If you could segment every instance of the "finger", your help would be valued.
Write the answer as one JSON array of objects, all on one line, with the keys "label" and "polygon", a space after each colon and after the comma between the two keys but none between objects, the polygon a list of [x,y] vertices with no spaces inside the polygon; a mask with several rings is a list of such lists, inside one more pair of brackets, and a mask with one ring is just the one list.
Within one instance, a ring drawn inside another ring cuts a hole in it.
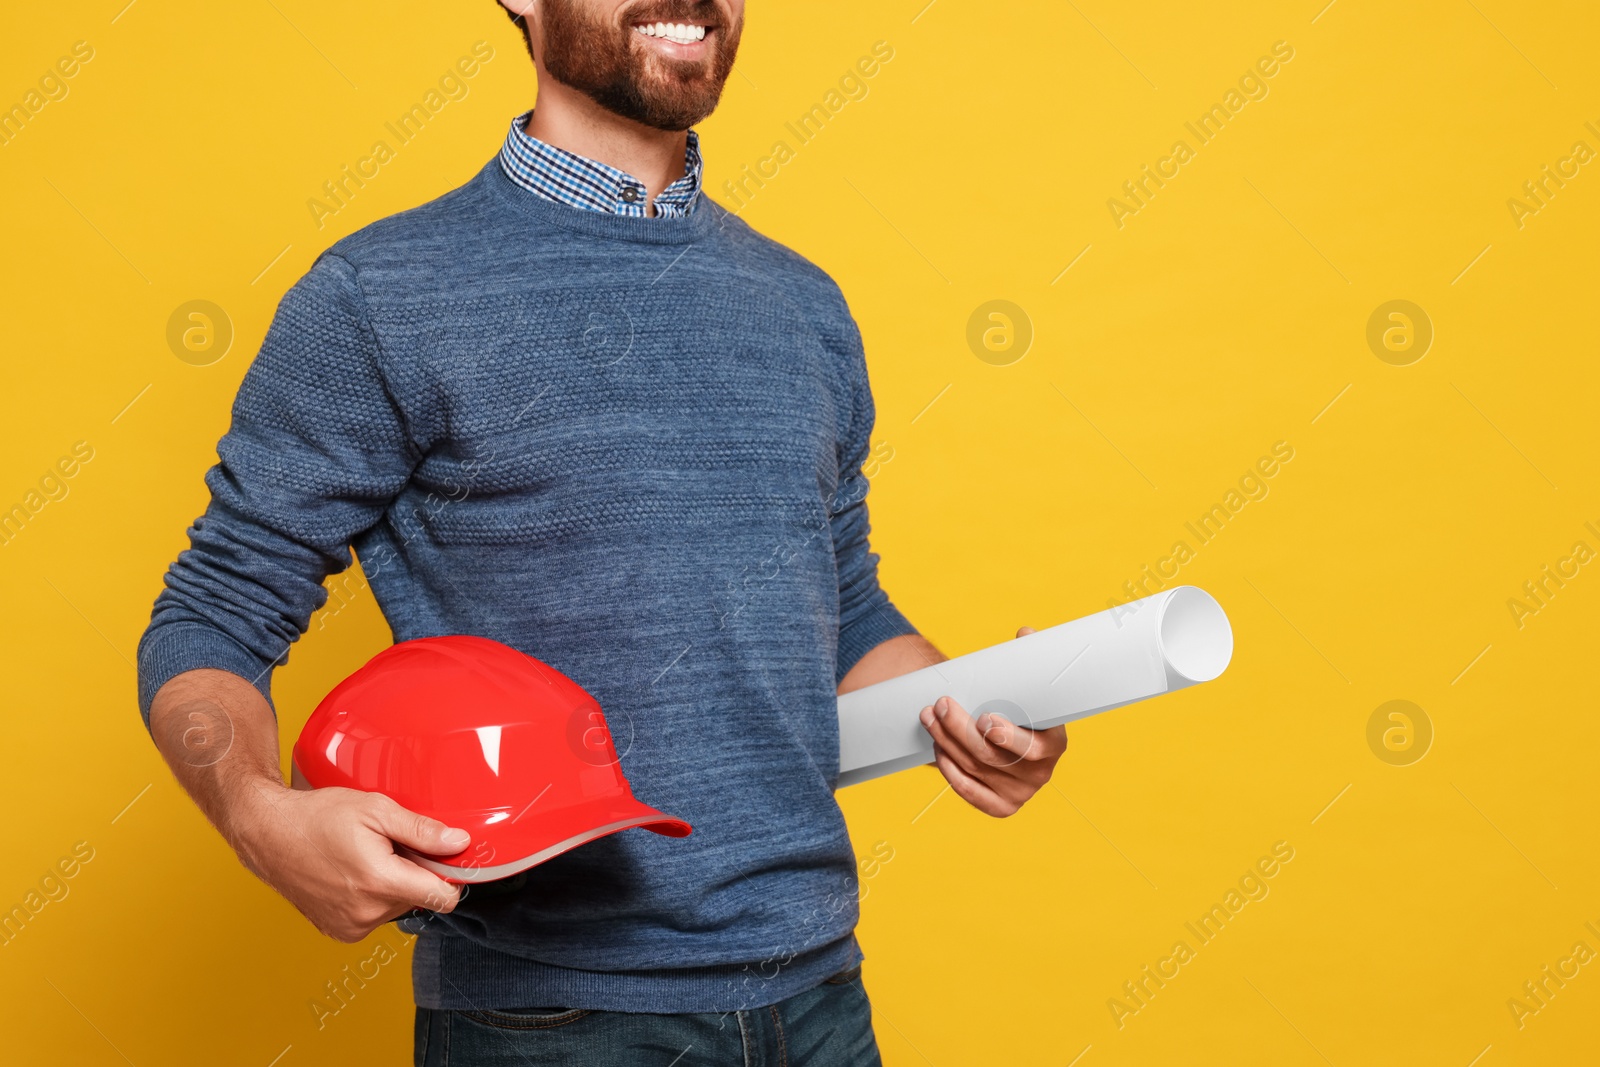
[{"label": "finger", "polygon": [[936,742],[944,744],[947,748],[961,752],[975,762],[1002,769],[1020,761],[1016,755],[987,742],[972,717],[957,701],[947,696],[936,701],[931,710],[931,724],[924,720]]},{"label": "finger", "polygon": [[968,779],[982,786],[990,799],[975,804],[989,814],[1004,817],[1015,812],[1037,791],[1052,769],[1054,764],[1018,762],[1011,766],[997,767],[979,762],[961,748],[942,744],[936,740],[934,762],[943,771],[951,767]]},{"label": "finger", "polygon": [[374,828],[394,841],[425,854],[434,855],[453,855],[464,850],[471,841],[470,835],[466,830],[450,827],[439,821],[408,810],[382,794],[373,794],[372,806],[369,811],[374,821]]},{"label": "finger", "polygon": [[383,873],[387,890],[386,897],[397,904],[398,910],[389,919],[416,908],[447,914],[454,910],[460,899],[460,887],[446,881],[403,857],[392,855],[383,863]]},{"label": "finger", "polygon": [[[1009,796],[1014,793],[1025,797],[1034,788],[1022,782],[1021,776],[1014,773],[1015,767],[989,765],[974,757],[957,739],[953,739],[943,732],[943,728],[936,722],[932,731],[936,752],[942,752],[946,758],[962,770],[966,775],[983,783],[992,791]],[[1015,757],[997,750],[992,750],[996,756],[1011,760]],[[1031,769],[1037,765],[1017,762],[1018,766]]]},{"label": "finger", "polygon": [[987,775],[999,775],[997,769],[981,766],[969,755],[962,750],[958,743],[952,741],[936,724],[930,731],[934,739],[934,749],[936,757],[942,754],[944,758],[956,764],[967,776],[980,779]]},{"label": "finger", "polygon": [[999,713],[986,713],[978,718],[976,726],[980,734],[989,744],[1013,754],[1023,761],[1038,761],[1058,757],[1066,748],[1066,735],[1064,725],[1041,730],[1037,730],[1015,724]]},{"label": "finger", "polygon": [[1018,629],[1016,636],[1019,638],[1027,636],[1035,633],[1038,631],[1032,627],[1024,626]]},{"label": "finger", "polygon": [[964,770],[944,748],[935,747],[935,763],[950,785],[952,790],[977,809],[993,816],[1004,817],[1014,813],[1019,806],[997,792],[986,783]]}]

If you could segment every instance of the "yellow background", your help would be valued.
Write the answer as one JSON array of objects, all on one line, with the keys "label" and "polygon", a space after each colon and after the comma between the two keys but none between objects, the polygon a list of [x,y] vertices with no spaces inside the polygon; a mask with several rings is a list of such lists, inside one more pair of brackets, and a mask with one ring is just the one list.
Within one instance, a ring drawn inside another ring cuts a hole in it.
[{"label": "yellow background", "polygon": [[[1591,562],[1519,630],[1505,602],[1599,526],[1593,320],[1600,164],[1590,163],[1519,229],[1506,202],[1580,139],[1600,150],[1597,20],[1586,4],[1152,3],[896,3],[752,4],[738,70],[704,134],[711,191],[757,160],[880,39],[895,56],[743,209],[750,223],[820,263],[842,284],[866,337],[885,453],[871,500],[886,587],[932,639],[953,654],[1100,609],[1281,439],[1295,456],[1180,574],[1220,598],[1236,628],[1235,662],[1218,683],[1076,724],[1055,784],[1007,822],[970,811],[923,768],[841,793],[859,854],[893,852],[865,881],[861,935],[885,1061],[909,1064],[1544,1064],[1592,1061],[1600,1031],[1600,966],[1589,964],[1519,1030],[1506,1002],[1600,926],[1593,663],[1600,567]],[[81,439],[95,456],[0,554],[6,720],[0,907],[11,908],[80,840],[95,856],[0,954],[10,1062],[308,1064],[410,1062],[409,961],[394,962],[320,1031],[307,1002],[373,948],[328,942],[241,867],[174,784],[137,721],[131,658],[165,567],[183,546],[235,390],[283,292],[336,237],[463,183],[491,154],[535,88],[516,30],[488,2],[173,4],[96,0],[18,8],[0,39],[0,104],[18,99],[79,39],[96,55],[0,154],[5,213],[2,507],[18,502]],[[496,58],[321,231],[305,203],[481,38]],[[369,596],[309,634],[276,678],[286,744],[324,691],[390,639]],[[1279,840],[1296,850],[1270,887],[1119,1030],[1107,1005]],[[1281,39],[1295,51],[1254,101],[1119,230],[1105,204]],[[164,339],[172,309],[195,298],[226,308],[237,334],[227,357],[202,368],[178,360]],[[1437,337],[1420,363],[1391,367],[1366,346],[1367,317],[1392,298],[1425,308]],[[967,317],[992,298],[1022,306],[1036,334],[1024,359],[993,367],[967,349]],[[1367,718],[1392,698],[1419,704],[1436,734],[1420,762],[1393,767],[1367,747]]]}]

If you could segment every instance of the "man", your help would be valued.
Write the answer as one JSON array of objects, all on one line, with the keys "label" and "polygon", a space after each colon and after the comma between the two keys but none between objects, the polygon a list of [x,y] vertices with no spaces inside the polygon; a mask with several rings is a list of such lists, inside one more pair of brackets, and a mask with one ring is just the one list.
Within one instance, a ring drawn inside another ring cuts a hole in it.
[{"label": "man", "polygon": [[[538,108],[514,121],[501,153],[461,188],[337,241],[288,292],[241,387],[207,482],[213,496],[160,593],[139,652],[141,711],[173,771],[248,866],[330,936],[354,942],[397,916],[416,939],[417,1063],[878,1063],[859,963],[856,861],[831,787],[837,775],[836,695],[941,660],[879,588],[864,499],[873,406],[858,332],[838,287],[820,270],[706,199],[695,124],[714,110],[744,26],[741,0],[500,0],[522,23],[539,82]],[[690,838],[623,833],[592,842],[511,879],[462,892],[395,854],[395,844],[440,855],[468,848],[468,836],[371,793],[283,786],[269,676],[326,598],[323,581],[349,564],[352,544],[397,640],[455,632],[491,637],[545,660],[589,690],[628,739],[622,765],[637,796],[694,824]],[[1044,784],[1066,744],[1061,728],[1037,733],[942,702],[922,713],[950,788],[986,813],[1007,816]]]}]

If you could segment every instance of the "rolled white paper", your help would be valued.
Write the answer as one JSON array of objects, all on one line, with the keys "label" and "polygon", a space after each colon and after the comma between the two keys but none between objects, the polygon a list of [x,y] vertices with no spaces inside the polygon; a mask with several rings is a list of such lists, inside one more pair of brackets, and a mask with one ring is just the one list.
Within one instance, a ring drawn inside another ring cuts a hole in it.
[{"label": "rolled white paper", "polygon": [[994,646],[845,694],[839,698],[840,788],[933,761],[933,740],[919,720],[920,710],[948,695],[974,716],[993,711],[1020,725],[1043,729],[1217,678],[1230,662],[1234,640],[1227,616],[1216,600],[1198,587],[1182,586]]}]

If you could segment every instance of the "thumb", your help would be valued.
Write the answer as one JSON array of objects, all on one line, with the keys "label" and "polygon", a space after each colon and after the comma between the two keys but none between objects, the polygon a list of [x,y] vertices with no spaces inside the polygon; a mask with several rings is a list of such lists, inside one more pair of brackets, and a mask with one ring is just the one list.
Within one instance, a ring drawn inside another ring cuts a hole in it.
[{"label": "thumb", "polygon": [[386,796],[375,794],[376,802],[373,812],[377,829],[390,839],[423,854],[436,855],[453,855],[465,849],[472,839],[466,830],[450,827],[438,820],[408,810]]},{"label": "thumb", "polygon": [[1019,628],[1016,635],[1018,638],[1030,635],[1037,632],[1033,627],[1024,626]]}]

